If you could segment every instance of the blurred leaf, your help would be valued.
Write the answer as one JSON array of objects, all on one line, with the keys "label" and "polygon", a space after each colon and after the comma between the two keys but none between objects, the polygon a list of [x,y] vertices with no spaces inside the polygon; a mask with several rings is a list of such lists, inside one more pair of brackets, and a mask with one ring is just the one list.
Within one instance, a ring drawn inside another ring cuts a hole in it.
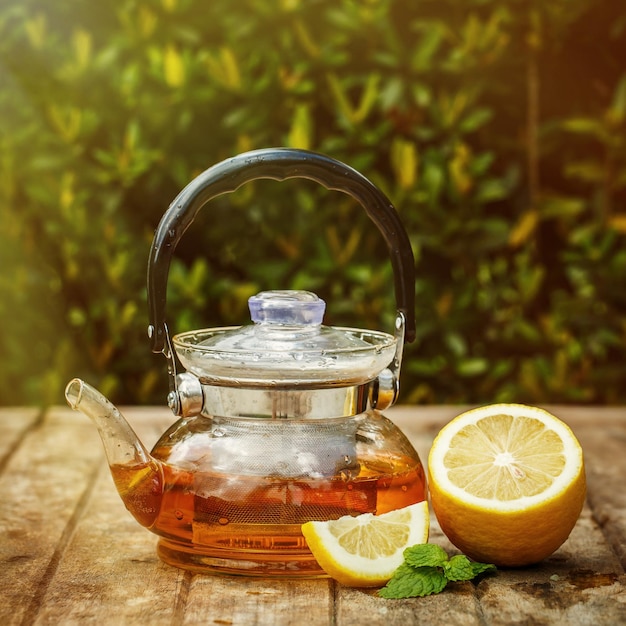
[{"label": "blurred leaf", "polygon": [[610,119],[613,124],[618,125],[622,124],[626,118],[626,74],[623,74],[618,83],[615,89],[612,102],[608,114]]},{"label": "blurred leaf", "polygon": [[464,195],[470,191],[473,182],[472,178],[469,174],[469,164],[471,157],[470,152],[466,144],[462,143],[458,143],[455,147],[454,155],[449,164],[449,169],[450,177],[455,189],[460,195]]},{"label": "blurred leaf", "polygon": [[606,178],[606,174],[605,167],[599,163],[591,161],[580,161],[578,162],[570,162],[565,167],[565,175],[569,178],[578,179],[590,183],[600,182]]},{"label": "blurred leaf", "polygon": [[364,90],[362,92],[361,97],[357,105],[353,107],[347,94],[346,85],[340,80],[336,74],[330,73],[327,77],[331,91],[342,114],[351,125],[357,125],[364,121],[367,117],[378,96],[378,85],[381,78],[379,74],[371,74],[367,77]]},{"label": "blurred leaf", "polygon": [[392,142],[391,151],[391,160],[394,173],[397,184],[403,189],[409,189],[415,185],[417,177],[418,159],[417,148],[414,142],[408,141],[396,136]]},{"label": "blurred leaf", "polygon": [[492,118],[493,114],[491,110],[487,108],[477,108],[463,118],[459,126],[461,131],[465,133],[469,133],[474,131],[481,127],[485,124]]},{"label": "blurred leaf", "polygon": [[518,247],[528,240],[534,232],[537,226],[539,219],[538,211],[531,209],[523,213],[511,231],[509,237],[509,245],[512,247]]},{"label": "blurred leaf", "polygon": [[622,233],[626,234],[626,214],[615,214],[609,218],[609,223],[610,227]]},{"label": "blurred leaf", "polygon": [[458,333],[454,332],[446,333],[445,341],[448,346],[450,350],[456,357],[460,357],[464,356],[467,352],[467,344],[465,339]]},{"label": "blurred leaf", "polygon": [[208,54],[206,60],[208,69],[211,77],[217,81],[223,86],[229,89],[237,91],[242,88],[242,80],[238,62],[233,51],[230,47],[224,46],[215,54]]},{"label": "blurred leaf", "polygon": [[561,123],[561,127],[568,132],[594,136],[599,139],[603,140],[605,137],[605,130],[601,122],[598,120],[590,118],[571,118],[562,122]]},{"label": "blurred leaf", "polygon": [[437,204],[445,183],[444,173],[438,164],[433,161],[429,161],[424,164],[422,176],[422,180],[427,193],[428,201],[431,205]]},{"label": "blurred leaf", "polygon": [[167,45],[163,53],[164,76],[166,84],[170,87],[175,88],[182,86],[185,82],[185,66],[181,53],[172,45]]},{"label": "blurred leaf", "polygon": [[465,358],[467,359],[462,359],[457,363],[456,370],[459,375],[465,377],[474,377],[482,374],[486,372],[488,368],[488,361],[483,358]]},{"label": "blurred leaf", "polygon": [[312,132],[312,120],[308,104],[301,104],[296,107],[294,114],[291,128],[288,137],[288,146],[301,149],[310,149]]},{"label": "blurred leaf", "polygon": [[542,199],[540,213],[544,218],[563,217],[573,217],[582,213],[585,209],[585,203],[581,198],[561,196],[550,196]]},{"label": "blurred leaf", "polygon": [[476,199],[480,204],[492,202],[506,198],[509,192],[509,188],[506,182],[502,179],[488,178],[481,181],[479,185],[477,186]]},{"label": "blurred leaf", "polygon": [[431,22],[420,22],[417,29],[416,46],[412,58],[412,65],[414,70],[418,71],[428,69],[432,62],[432,58],[437,52],[446,33],[446,29],[444,24],[437,21]]},{"label": "blurred leaf", "polygon": [[383,110],[388,110],[400,104],[402,100],[406,86],[404,81],[398,77],[394,77],[389,79],[380,90],[379,97]]}]

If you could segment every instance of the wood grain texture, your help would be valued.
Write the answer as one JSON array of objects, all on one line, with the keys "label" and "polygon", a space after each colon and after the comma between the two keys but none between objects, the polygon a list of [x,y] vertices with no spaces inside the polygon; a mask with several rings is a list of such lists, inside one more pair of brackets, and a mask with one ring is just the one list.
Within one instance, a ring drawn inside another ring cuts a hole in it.
[{"label": "wood grain texture", "polygon": [[[368,624],[389,626],[413,624],[482,625],[526,624],[541,625],[597,625],[626,623],[626,488],[626,408],[547,407],[571,426],[583,445],[588,479],[588,502],[570,538],[557,552],[536,567],[500,571],[475,582],[450,584],[440,595],[404,600],[383,600],[374,591],[348,588],[326,579],[305,581],[260,579],[230,576],[196,575],[164,565],[156,556],[156,537],[138,525],[125,509],[114,488],[94,426],[80,414],[56,407],[43,415],[32,409],[0,409],[0,425],[6,435],[0,444],[0,624],[162,624],[283,625],[302,624],[340,626]],[[466,407],[397,407],[386,413],[408,436],[424,461],[437,430]],[[121,409],[149,449],[173,419],[166,407]],[[452,552],[456,552],[432,517],[431,540]]]}]

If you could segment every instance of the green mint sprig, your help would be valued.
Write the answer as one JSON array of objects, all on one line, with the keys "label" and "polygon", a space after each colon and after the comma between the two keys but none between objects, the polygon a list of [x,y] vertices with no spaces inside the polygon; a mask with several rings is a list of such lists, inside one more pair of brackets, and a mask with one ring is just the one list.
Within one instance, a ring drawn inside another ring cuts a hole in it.
[{"label": "green mint sprig", "polygon": [[463,555],[455,555],[450,559],[444,549],[437,545],[428,543],[416,545],[408,548],[404,551],[404,561],[396,571],[386,586],[379,591],[379,595],[384,598],[395,599],[414,597],[421,597],[441,592],[449,582],[470,580],[482,573],[496,571],[496,565],[474,562]]}]

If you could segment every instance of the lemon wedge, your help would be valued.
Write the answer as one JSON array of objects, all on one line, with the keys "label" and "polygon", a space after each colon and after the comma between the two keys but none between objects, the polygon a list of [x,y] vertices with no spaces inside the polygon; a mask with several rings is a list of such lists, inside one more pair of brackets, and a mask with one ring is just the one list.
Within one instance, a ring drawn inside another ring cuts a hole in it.
[{"label": "lemon wedge", "polygon": [[456,417],[441,430],[432,445],[428,462],[431,503],[442,530],[456,547],[473,559],[502,566],[521,566],[539,562],[551,554],[567,539],[579,516],[585,499],[586,487],[582,448],[570,428],[555,416],[542,409],[517,404],[495,404],[468,411]]},{"label": "lemon wedge", "polygon": [[341,583],[349,586],[360,587],[382,586],[389,580],[403,561],[403,552],[407,547],[428,542],[429,524],[429,511],[427,501],[419,503],[385,513],[377,516],[370,513],[353,516],[346,516],[330,521],[309,521],[302,526],[302,532],[314,557],[327,574]]}]

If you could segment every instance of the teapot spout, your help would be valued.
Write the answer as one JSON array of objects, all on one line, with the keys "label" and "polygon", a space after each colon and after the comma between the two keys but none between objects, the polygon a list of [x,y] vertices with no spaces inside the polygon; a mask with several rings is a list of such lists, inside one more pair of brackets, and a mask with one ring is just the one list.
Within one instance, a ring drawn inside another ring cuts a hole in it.
[{"label": "teapot spout", "polygon": [[69,382],[65,390],[65,397],[70,407],[75,410],[79,410],[91,419],[97,427],[105,449],[109,465],[136,466],[151,462],[151,457],[131,427],[115,406],[97,390],[78,378],[75,378]]},{"label": "teapot spout", "polygon": [[93,421],[97,428],[104,447],[108,463],[118,492],[126,507],[141,524],[148,527],[153,524],[159,512],[163,483],[160,465],[148,452],[132,428],[114,405],[93,387],[76,377],[69,382],[65,390],[65,397],[70,407],[83,413]]}]

